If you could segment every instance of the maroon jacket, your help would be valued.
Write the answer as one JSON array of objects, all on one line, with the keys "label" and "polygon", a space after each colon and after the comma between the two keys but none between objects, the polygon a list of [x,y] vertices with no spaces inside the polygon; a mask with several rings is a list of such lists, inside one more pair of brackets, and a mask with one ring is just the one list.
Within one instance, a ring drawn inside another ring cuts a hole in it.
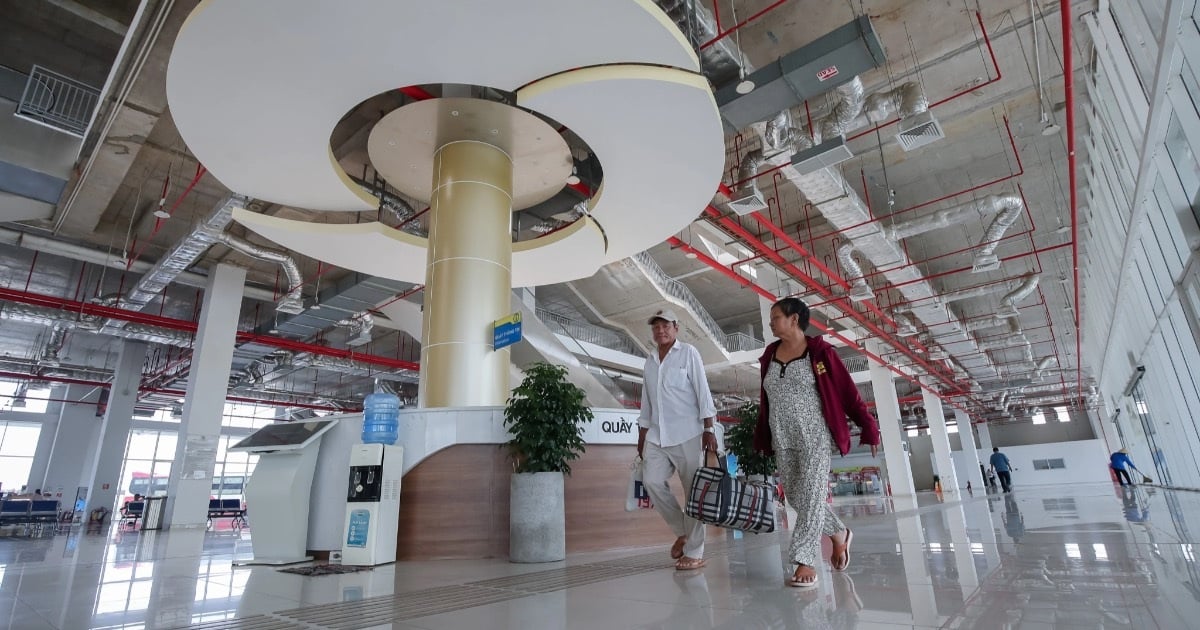
[{"label": "maroon jacket", "polygon": [[[816,380],[816,385],[826,423],[834,442],[843,456],[851,449],[850,430],[847,416],[862,428],[860,444],[871,445],[880,445],[880,435],[876,419],[870,414],[860,397],[856,386],[833,346],[818,336],[807,337],[807,349]],[[760,387],[760,402],[758,419],[753,439],[755,451],[773,454],[772,435],[769,423],[769,403],[764,387]],[[780,342],[776,341],[768,346],[760,358],[760,378],[765,379]]]}]

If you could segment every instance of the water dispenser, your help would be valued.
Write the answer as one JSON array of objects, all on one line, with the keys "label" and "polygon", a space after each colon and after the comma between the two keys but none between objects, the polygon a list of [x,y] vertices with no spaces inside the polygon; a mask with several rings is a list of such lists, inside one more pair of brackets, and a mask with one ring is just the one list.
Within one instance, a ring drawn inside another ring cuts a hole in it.
[{"label": "water dispenser", "polygon": [[351,452],[347,494],[347,503],[342,544],[342,564],[370,566],[395,562],[401,483],[403,468],[403,448],[379,443],[353,445]]}]

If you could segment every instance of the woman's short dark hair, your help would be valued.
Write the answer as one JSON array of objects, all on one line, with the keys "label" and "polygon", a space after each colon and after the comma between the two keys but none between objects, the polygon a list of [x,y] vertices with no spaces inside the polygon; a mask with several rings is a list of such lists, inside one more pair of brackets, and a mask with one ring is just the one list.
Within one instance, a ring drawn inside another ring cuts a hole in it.
[{"label": "woman's short dark hair", "polygon": [[789,297],[777,301],[772,307],[779,308],[784,316],[798,315],[798,323],[799,327],[802,331],[807,329],[810,322],[810,309],[800,299],[793,297]]}]

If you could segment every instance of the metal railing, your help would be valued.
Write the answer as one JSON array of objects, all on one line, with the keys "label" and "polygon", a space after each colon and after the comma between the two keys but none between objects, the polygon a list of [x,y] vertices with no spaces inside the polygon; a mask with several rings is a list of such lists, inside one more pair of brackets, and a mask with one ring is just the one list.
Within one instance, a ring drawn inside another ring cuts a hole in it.
[{"label": "metal railing", "polygon": [[672,278],[661,269],[653,259],[648,252],[643,251],[633,256],[633,260],[660,289],[668,295],[684,302],[692,311],[714,339],[724,341],[725,333],[689,289],[682,283]]},{"label": "metal railing", "polygon": [[30,121],[82,138],[86,132],[99,99],[99,90],[63,75],[35,65],[28,78],[15,115]]},{"label": "metal railing", "polygon": [[657,265],[648,252],[643,251],[633,256],[633,260],[664,293],[685,303],[715,340],[724,344],[727,351],[751,350],[764,347],[765,343],[743,333],[726,334],[690,290],[682,283],[672,278]]},{"label": "metal railing", "polygon": [[589,323],[575,320],[539,307],[535,310],[538,318],[552,328],[561,330],[574,340],[586,342],[609,349],[623,352],[639,357],[644,356],[645,352],[623,333]]},{"label": "metal railing", "polygon": [[863,356],[851,356],[842,359],[847,371],[852,373],[856,372],[867,371],[869,368],[869,360]]},{"label": "metal railing", "polygon": [[725,347],[727,351],[731,352],[759,350],[765,347],[765,342],[745,333],[737,332],[725,335]]}]

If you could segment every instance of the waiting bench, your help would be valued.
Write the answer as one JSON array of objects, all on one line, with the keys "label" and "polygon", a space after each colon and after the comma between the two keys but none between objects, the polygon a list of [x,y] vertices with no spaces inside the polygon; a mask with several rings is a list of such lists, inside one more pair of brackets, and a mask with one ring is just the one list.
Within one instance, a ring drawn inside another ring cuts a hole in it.
[{"label": "waiting bench", "polygon": [[23,535],[33,534],[40,535],[45,530],[44,526],[48,523],[58,523],[60,502],[56,500],[22,499],[0,501],[0,524],[7,525],[23,525]]},{"label": "waiting bench", "polygon": [[235,527],[243,526],[247,523],[245,519],[246,509],[243,507],[240,499],[234,498],[232,499],[210,499],[208,510],[208,519],[210,523],[213,518],[232,518],[231,524]]}]

